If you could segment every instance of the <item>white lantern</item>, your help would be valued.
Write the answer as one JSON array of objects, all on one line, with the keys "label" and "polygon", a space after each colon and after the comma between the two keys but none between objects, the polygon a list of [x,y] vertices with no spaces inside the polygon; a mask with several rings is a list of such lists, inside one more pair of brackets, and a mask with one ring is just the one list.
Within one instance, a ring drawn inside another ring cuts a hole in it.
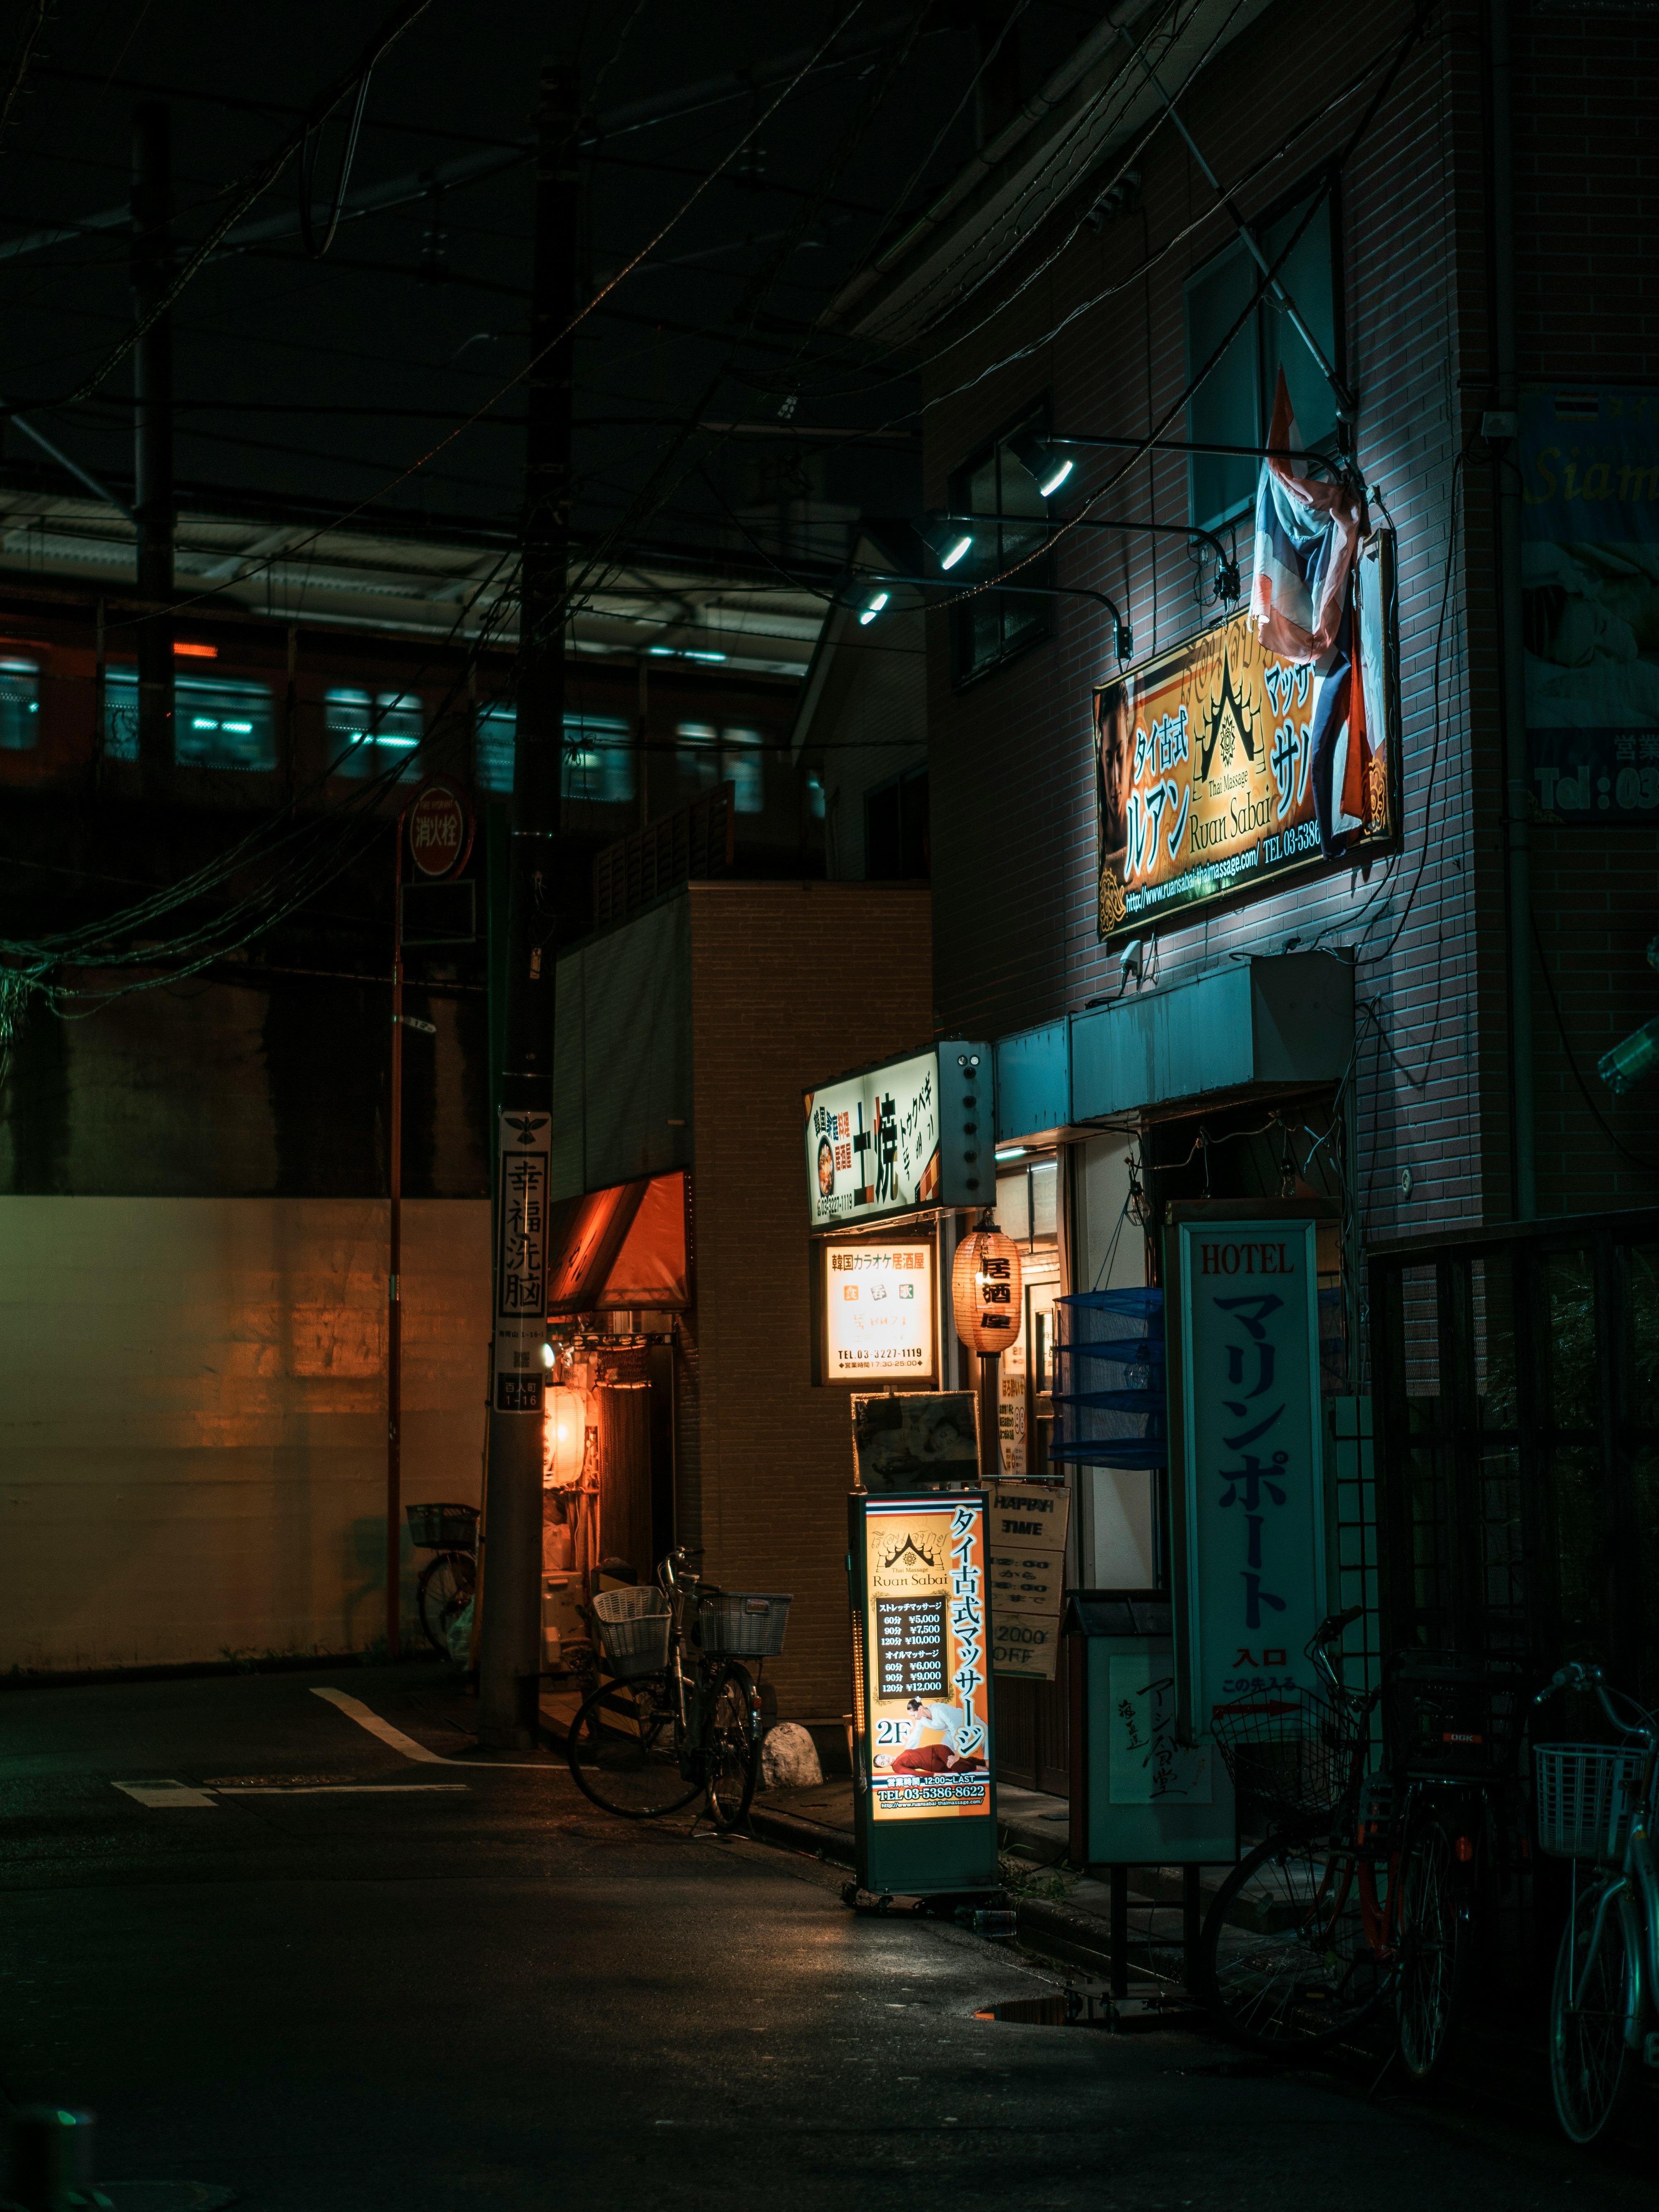
[{"label": "white lantern", "polygon": [[585,1462],[588,1405],[586,1395],[577,1389],[556,1386],[547,1389],[544,1395],[544,1483],[546,1487],[568,1488],[580,1481]]}]

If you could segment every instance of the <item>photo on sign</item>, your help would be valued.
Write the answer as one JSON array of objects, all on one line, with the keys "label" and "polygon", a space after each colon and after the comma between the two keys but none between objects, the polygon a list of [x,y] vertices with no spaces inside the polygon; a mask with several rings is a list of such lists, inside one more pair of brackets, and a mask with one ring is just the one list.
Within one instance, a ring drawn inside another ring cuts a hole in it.
[{"label": "photo on sign", "polygon": [[935,1316],[932,1243],[889,1243],[862,1238],[855,1242],[822,1244],[818,1259],[823,1326],[821,1373],[824,1382],[885,1380],[929,1382],[935,1372]]},{"label": "photo on sign", "polygon": [[866,1511],[866,1641],[870,1670],[869,1757],[872,1818],[879,1821],[984,1815],[991,1809],[984,1506],[977,1497],[869,1503]]},{"label": "photo on sign", "polygon": [[1154,919],[1237,900],[1337,866],[1352,867],[1395,847],[1400,834],[1397,654],[1393,534],[1377,531],[1360,544],[1352,567],[1347,644],[1315,663],[1291,664],[1264,647],[1249,608],[1097,689],[1094,702],[1099,939],[1139,934]]},{"label": "photo on sign", "polygon": [[1520,459],[1522,484],[1522,596],[1528,732],[1534,802],[1545,817],[1571,826],[1607,827],[1659,820],[1659,390],[1588,385],[1526,387],[1522,393]]},{"label": "photo on sign", "polygon": [[892,1490],[922,1482],[975,1482],[979,1472],[976,1395],[969,1391],[854,1395],[851,1402],[857,1486],[872,1491]]}]

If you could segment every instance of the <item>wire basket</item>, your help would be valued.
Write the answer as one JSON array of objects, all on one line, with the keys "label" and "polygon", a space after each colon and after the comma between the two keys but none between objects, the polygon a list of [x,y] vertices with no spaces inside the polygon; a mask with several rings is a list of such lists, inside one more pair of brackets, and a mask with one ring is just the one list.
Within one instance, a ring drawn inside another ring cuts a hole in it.
[{"label": "wire basket", "polygon": [[416,1547],[443,1551],[475,1549],[478,1508],[457,1503],[409,1504],[405,1508],[411,1543]]},{"label": "wire basket", "polygon": [[591,1601],[591,1610],[598,1625],[606,1666],[616,1679],[630,1680],[662,1671],[666,1666],[672,1621],[671,1609],[659,1591],[653,1588],[626,1587],[597,1593]]},{"label": "wire basket", "polygon": [[1213,1709],[1211,1729],[1244,1809],[1281,1822],[1334,1814],[1349,1795],[1355,1753],[1364,1723],[1319,1688],[1291,1686]]},{"label": "wire basket", "polygon": [[1414,1656],[1386,1689],[1384,1704],[1391,1767],[1409,1779],[1493,1780],[1515,1772],[1522,1727],[1529,1707],[1525,1683],[1517,1673],[1471,1668]]},{"label": "wire basket", "polygon": [[703,1594],[699,1601],[697,1639],[703,1650],[726,1656],[749,1657],[776,1656],[782,1652],[792,1595],[725,1590]]},{"label": "wire basket", "polygon": [[1575,1859],[1621,1861],[1644,1761],[1643,1752],[1579,1743],[1534,1746],[1533,1767],[1539,1847],[1547,1855]]},{"label": "wire basket", "polygon": [[1160,1468],[1167,1464],[1168,1445],[1163,1292],[1153,1287],[1073,1294],[1055,1299],[1053,1393],[1054,1426],[1050,1457],[1056,1462],[1136,1468]]}]

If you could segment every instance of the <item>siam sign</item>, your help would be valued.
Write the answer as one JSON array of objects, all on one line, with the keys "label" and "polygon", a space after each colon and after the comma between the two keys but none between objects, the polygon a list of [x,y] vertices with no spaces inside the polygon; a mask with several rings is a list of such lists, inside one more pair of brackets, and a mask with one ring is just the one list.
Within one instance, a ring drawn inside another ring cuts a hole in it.
[{"label": "siam sign", "polygon": [[[1249,609],[1099,688],[1094,696],[1099,939],[1135,935],[1157,920],[1252,896],[1334,867],[1352,867],[1396,845],[1400,827],[1392,537],[1379,532],[1361,544],[1353,568],[1359,651],[1353,683],[1346,668],[1323,678],[1316,665],[1288,664],[1262,647]],[[1320,816],[1325,811],[1332,851],[1324,851]]]}]

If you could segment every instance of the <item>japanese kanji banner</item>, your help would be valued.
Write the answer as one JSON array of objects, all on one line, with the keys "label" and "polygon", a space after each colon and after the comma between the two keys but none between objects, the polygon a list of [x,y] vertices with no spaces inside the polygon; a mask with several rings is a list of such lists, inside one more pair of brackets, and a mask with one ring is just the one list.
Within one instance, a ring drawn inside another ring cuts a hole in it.
[{"label": "japanese kanji banner", "polygon": [[1099,938],[1138,934],[1158,918],[1262,892],[1334,865],[1352,866],[1390,848],[1399,838],[1396,645],[1392,533],[1376,531],[1360,542],[1346,586],[1352,599],[1336,645],[1316,659],[1291,659],[1264,645],[1251,607],[1115,679],[1094,693]]},{"label": "japanese kanji banner", "polygon": [[498,1117],[494,1366],[495,1411],[542,1413],[544,1373],[541,1353],[545,1334],[550,1115],[505,1110]]},{"label": "japanese kanji banner", "polygon": [[936,1500],[865,1503],[866,1562],[863,1638],[869,1665],[869,1763],[872,1815],[877,1821],[988,1815],[991,1810],[986,1502],[982,1495],[946,1492]]},{"label": "japanese kanji banner", "polygon": [[1282,1214],[1265,1219],[1177,1218],[1170,1234],[1178,1296],[1176,1353],[1176,1448],[1170,1463],[1175,1495],[1176,1650],[1182,1735],[1194,1743],[1208,1735],[1217,1706],[1293,1709],[1295,1691],[1316,1682],[1304,1650],[1327,1611],[1316,1221]]},{"label": "japanese kanji banner", "polygon": [[1527,716],[1534,799],[1546,817],[1574,826],[1601,828],[1659,820],[1659,390],[1592,386],[1527,387],[1522,393],[1520,452],[1523,501],[1522,600]]}]

